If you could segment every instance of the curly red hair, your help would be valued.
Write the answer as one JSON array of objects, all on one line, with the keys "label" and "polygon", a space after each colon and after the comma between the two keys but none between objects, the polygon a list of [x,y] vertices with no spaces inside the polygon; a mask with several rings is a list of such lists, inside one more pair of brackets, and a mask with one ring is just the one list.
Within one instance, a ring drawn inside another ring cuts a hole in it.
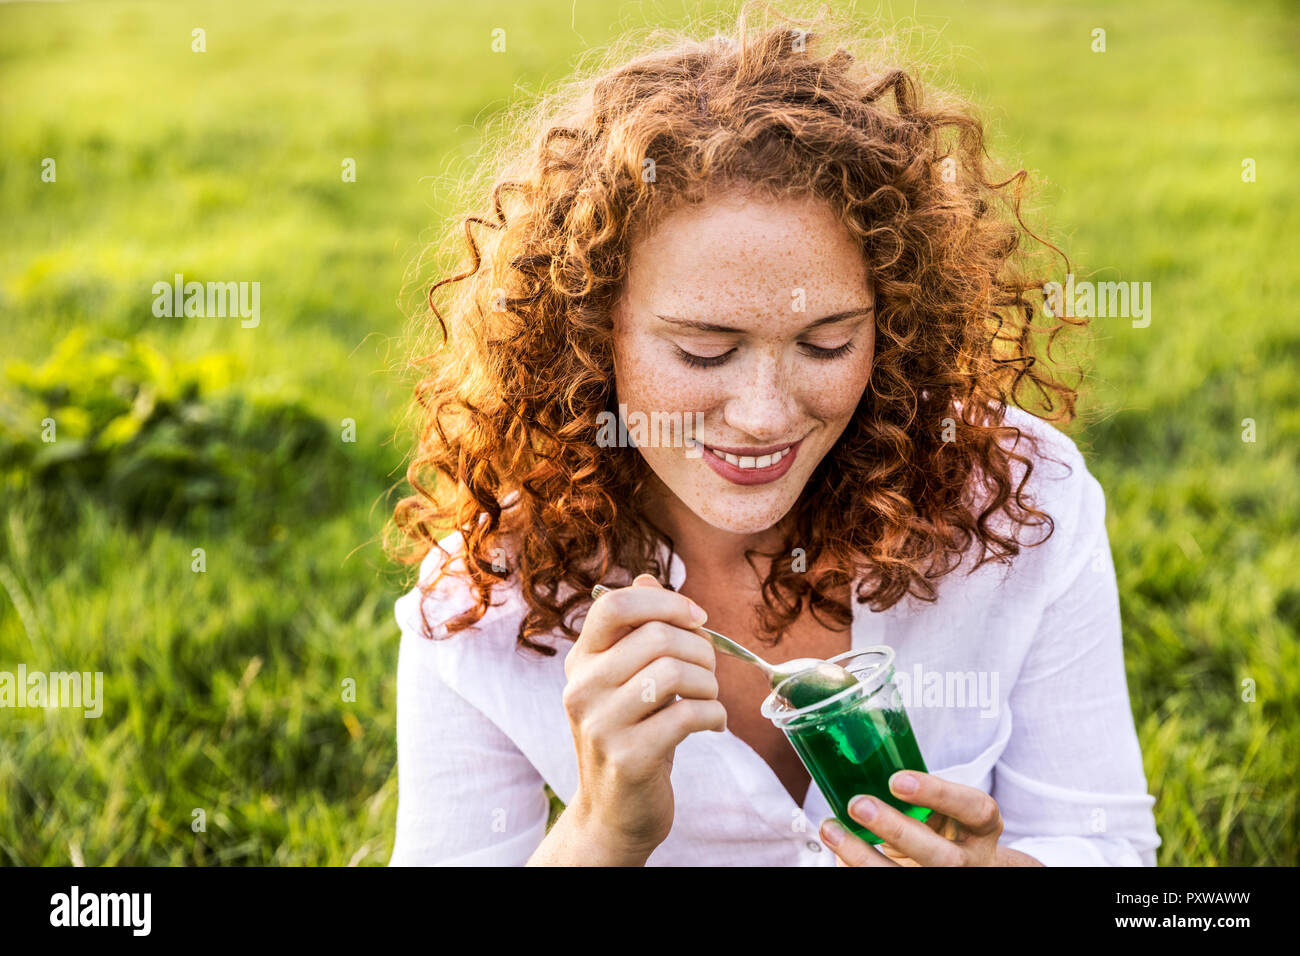
[{"label": "curly red hair", "polygon": [[[922,87],[921,81],[852,23],[823,12],[813,20],[752,27],[747,5],[729,37],[696,41],[678,34],[567,84],[519,122],[508,116],[510,141],[496,148],[506,159],[490,189],[492,213],[462,218],[470,263],[429,288],[428,310],[416,317],[424,342],[417,352],[419,441],[406,476],[414,492],[394,509],[395,559],[410,564],[424,559],[448,530],[462,532],[464,569],[478,599],[446,625],[448,635],[474,625],[491,605],[493,587],[517,576],[527,608],[517,643],[550,656],[556,649],[536,639],[557,631],[576,639],[570,616],[589,602],[590,587],[626,569],[649,570],[667,583],[658,552],[673,542],[637,508],[650,469],[640,455],[617,454],[597,444],[598,417],[613,402],[612,305],[621,292],[631,241],[673,208],[730,183],[829,201],[863,249],[876,292],[876,349],[869,391],[835,446],[815,470],[788,518],[788,543],[805,549],[807,574],[774,559],[762,585],[764,629],[779,636],[809,606],[818,619],[847,628],[852,611],[831,595],[862,574],[856,598],[881,611],[908,595],[935,600],[934,580],[955,569],[976,542],[980,565],[1019,554],[1018,528],[1053,523],[1024,493],[1034,461],[1016,450],[1022,432],[1004,423],[1005,409],[1033,389],[1043,420],[1071,421],[1077,392],[1047,366],[1056,333],[1083,320],[1062,317],[1049,328],[1036,327],[1030,291],[1043,287],[1020,248],[1023,235],[1039,240],[1021,218],[1024,169],[999,182],[989,179],[983,125],[964,100]],[[451,294],[445,322],[433,295],[445,286]],[[1018,483],[1011,463],[1025,466]]]}]

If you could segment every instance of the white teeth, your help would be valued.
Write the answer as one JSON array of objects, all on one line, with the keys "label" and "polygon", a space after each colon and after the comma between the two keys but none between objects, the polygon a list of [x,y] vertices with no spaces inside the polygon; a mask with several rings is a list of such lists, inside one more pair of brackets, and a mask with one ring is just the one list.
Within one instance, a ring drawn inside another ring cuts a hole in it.
[{"label": "white teeth", "polygon": [[752,456],[738,456],[709,448],[714,454],[737,467],[745,469],[764,468],[769,467],[779,462],[792,450],[788,447],[778,452],[758,457]]}]

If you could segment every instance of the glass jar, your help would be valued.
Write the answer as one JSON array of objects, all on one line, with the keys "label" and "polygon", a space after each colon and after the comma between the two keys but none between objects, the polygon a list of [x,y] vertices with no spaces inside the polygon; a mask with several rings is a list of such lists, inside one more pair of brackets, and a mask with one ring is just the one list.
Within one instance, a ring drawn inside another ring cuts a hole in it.
[{"label": "glass jar", "polygon": [[868,843],[877,844],[882,840],[848,814],[848,803],[859,794],[867,794],[924,823],[934,811],[899,799],[889,791],[889,779],[895,772],[906,769],[928,772],[894,681],[894,649],[881,645],[848,651],[829,660],[854,674],[859,683],[804,708],[793,708],[780,692],[795,677],[787,678],[764,700],[762,711],[786,736],[842,825]]}]

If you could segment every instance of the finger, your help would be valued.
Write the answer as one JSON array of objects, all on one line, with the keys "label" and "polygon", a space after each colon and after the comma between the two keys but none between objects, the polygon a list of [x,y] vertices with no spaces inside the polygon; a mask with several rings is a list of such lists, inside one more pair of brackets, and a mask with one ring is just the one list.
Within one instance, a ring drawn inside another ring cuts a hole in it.
[{"label": "finger", "polygon": [[888,859],[874,847],[852,833],[832,818],[827,818],[821,825],[819,835],[825,845],[832,849],[844,866],[898,866],[898,864]]},{"label": "finger", "polygon": [[713,672],[703,667],[672,658],[660,658],[653,661],[604,699],[595,719],[608,721],[610,726],[627,726],[638,722],[673,702],[679,695],[682,699],[715,700],[718,694],[718,682]]},{"label": "finger", "polygon": [[659,754],[680,744],[690,734],[702,730],[725,731],[727,718],[726,708],[720,701],[683,698],[667,705],[629,730],[633,735],[638,750],[651,754]]},{"label": "finger", "polygon": [[593,686],[618,687],[625,683],[657,658],[675,658],[704,668],[712,672],[716,670],[716,652],[711,642],[700,634],[658,621],[652,621],[633,630],[612,647],[597,656],[591,661],[587,679]]},{"label": "finger", "polygon": [[875,846],[879,851],[891,859],[897,860],[906,859],[906,854],[887,843],[883,842]]},{"label": "finger", "polygon": [[613,590],[594,601],[590,608],[579,640],[586,642],[583,649],[588,653],[598,653],[613,645],[632,629],[653,620],[660,620],[687,630],[697,627],[708,618],[704,610],[682,594],[659,587],[637,586]]},{"label": "finger", "polygon": [[860,795],[851,800],[848,807],[849,815],[863,825],[882,840],[922,866],[960,866],[965,864],[965,853],[959,845],[940,836],[923,823],[870,796]]},{"label": "finger", "polygon": [[[921,771],[899,771],[890,778],[890,791],[898,798],[915,805],[930,808],[955,820],[969,833],[976,836],[985,836],[1001,833],[1003,824],[996,801],[988,794],[976,788],[951,782]],[[914,779],[918,787],[912,792],[906,792],[898,788],[899,783],[909,778]]]},{"label": "finger", "polygon": [[663,587],[660,583],[653,575],[643,572],[634,579],[631,586],[636,587]]},{"label": "finger", "polygon": [[919,865],[905,854],[886,843],[882,842],[876,846],[878,850],[890,859],[905,867],[916,867]]}]

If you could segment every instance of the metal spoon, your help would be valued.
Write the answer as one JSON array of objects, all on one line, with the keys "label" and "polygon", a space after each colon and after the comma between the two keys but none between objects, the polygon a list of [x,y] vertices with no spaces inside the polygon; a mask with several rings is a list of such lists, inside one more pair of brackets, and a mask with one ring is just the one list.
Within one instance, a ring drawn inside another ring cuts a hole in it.
[{"label": "metal spoon", "polygon": [[[796,659],[774,666],[739,644],[710,628],[701,626],[695,629],[708,637],[717,649],[759,667],[769,679],[770,686],[775,689],[789,678],[800,675],[781,695],[797,709],[811,705],[858,683],[857,678],[840,666],[824,660],[806,658]],[[606,587],[597,584],[592,591],[593,599],[611,591]]]}]

